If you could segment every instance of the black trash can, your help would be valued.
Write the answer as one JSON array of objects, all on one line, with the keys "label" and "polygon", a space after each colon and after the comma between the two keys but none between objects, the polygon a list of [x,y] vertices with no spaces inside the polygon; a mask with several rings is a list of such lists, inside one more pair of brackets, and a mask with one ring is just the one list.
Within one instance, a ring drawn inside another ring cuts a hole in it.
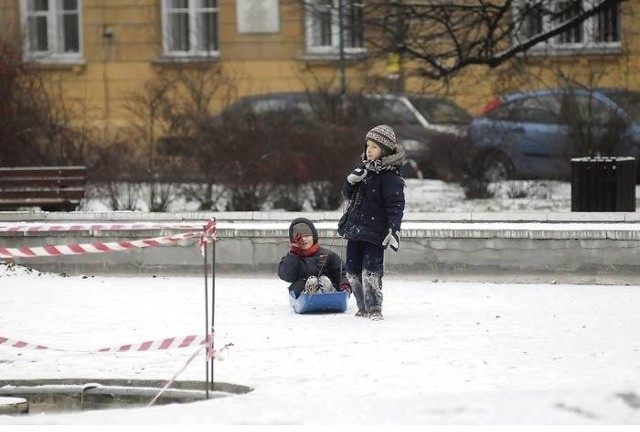
[{"label": "black trash can", "polygon": [[571,159],[571,211],[578,212],[635,212],[636,206],[635,188],[636,182],[636,160],[632,157],[582,157]]}]

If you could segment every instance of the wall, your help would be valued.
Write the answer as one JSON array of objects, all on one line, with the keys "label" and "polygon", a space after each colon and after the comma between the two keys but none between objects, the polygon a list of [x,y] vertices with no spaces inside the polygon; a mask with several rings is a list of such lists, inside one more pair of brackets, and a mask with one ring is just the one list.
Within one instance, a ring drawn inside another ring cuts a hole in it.
[{"label": "wall", "polygon": [[[420,278],[457,280],[490,281],[596,283],[640,283],[640,215],[636,213],[460,213],[450,214],[408,213],[404,219],[400,253],[386,253],[386,273]],[[180,213],[174,214],[127,212],[89,213],[35,213],[0,212],[0,248],[37,247],[41,246],[116,242],[159,237],[193,231],[193,228],[177,229],[179,223],[201,227],[214,215],[217,219],[216,271],[274,275],[278,262],[288,249],[288,225],[294,217],[305,216],[315,221],[323,244],[345,256],[345,242],[335,231],[339,213],[300,213],[236,212],[214,214],[208,213]],[[198,248],[197,237],[169,245],[119,252],[9,259],[17,264],[74,275],[146,273],[159,274],[202,274],[203,260]],[[95,224],[134,224],[162,224],[163,228],[133,229],[96,229]],[[84,225],[75,231],[63,231],[60,226]]]}]

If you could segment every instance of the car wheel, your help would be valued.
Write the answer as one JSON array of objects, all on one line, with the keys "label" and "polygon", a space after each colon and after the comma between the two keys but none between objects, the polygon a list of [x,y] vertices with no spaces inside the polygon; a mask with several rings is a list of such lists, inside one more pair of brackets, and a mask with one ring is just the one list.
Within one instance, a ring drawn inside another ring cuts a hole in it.
[{"label": "car wheel", "polygon": [[404,161],[404,162],[401,168],[401,175],[405,178],[411,178],[424,179],[423,174],[417,163],[413,159],[408,159]]},{"label": "car wheel", "polygon": [[494,182],[503,181],[511,179],[513,176],[513,165],[507,156],[502,153],[489,153],[482,157],[479,167],[479,173],[485,181]]}]

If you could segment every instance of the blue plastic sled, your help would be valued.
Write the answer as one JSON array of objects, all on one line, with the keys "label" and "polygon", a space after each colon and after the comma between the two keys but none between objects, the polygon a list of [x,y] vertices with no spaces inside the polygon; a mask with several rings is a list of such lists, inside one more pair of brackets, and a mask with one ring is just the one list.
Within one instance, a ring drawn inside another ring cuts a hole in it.
[{"label": "blue plastic sled", "polygon": [[290,293],[290,303],[296,313],[300,314],[318,312],[345,312],[347,308],[349,296],[349,292],[345,291],[338,292],[311,294],[302,293],[297,299],[294,297],[293,293]]}]

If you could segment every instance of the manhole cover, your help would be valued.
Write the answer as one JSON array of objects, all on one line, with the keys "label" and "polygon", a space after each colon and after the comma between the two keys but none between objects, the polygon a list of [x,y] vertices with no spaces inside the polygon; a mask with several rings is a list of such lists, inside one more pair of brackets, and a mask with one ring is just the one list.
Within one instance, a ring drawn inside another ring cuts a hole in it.
[{"label": "manhole cover", "polygon": [[0,397],[0,415],[13,414],[22,414],[28,412],[29,405],[26,399],[17,397]]},{"label": "manhole cover", "polygon": [[[130,407],[145,407],[161,392],[166,382],[155,380],[77,379],[47,379],[45,380],[26,380],[0,381],[0,414],[33,414],[51,412],[89,410]],[[176,381],[159,396],[154,404],[184,403],[248,393],[253,390],[249,387],[235,384],[217,382],[207,391],[205,382],[195,381]],[[5,405],[1,401],[6,401]]]}]

